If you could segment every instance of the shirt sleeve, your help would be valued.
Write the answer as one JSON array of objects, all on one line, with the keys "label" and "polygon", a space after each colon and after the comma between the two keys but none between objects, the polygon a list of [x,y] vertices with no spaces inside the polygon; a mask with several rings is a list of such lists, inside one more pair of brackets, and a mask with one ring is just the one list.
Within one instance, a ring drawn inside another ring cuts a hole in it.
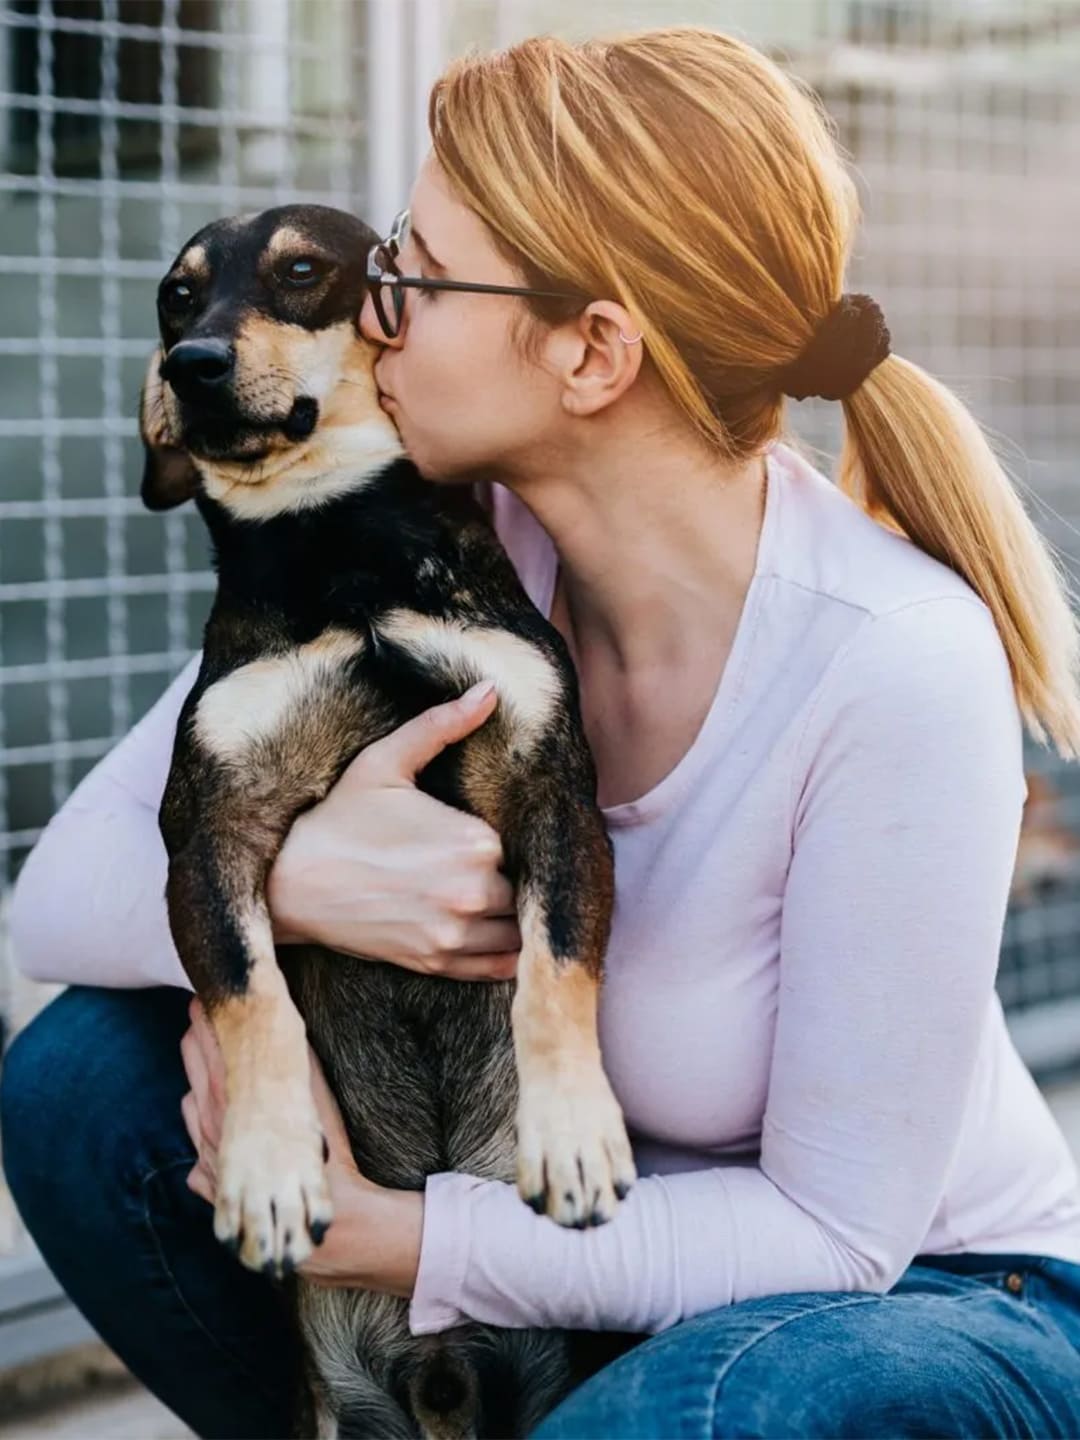
[{"label": "shirt sleeve", "polygon": [[409,1318],[413,1333],[435,1332],[467,1319],[496,1324],[655,1332],[703,1311],[758,1296],[798,1291],[887,1291],[919,1252],[944,1192],[992,995],[1024,796],[1022,729],[1004,649],[987,608],[974,598],[948,596],[864,619],[822,678],[804,724],[792,778],[792,852],[782,910],[775,1033],[758,1163],[642,1178],[607,1226],[583,1232],[565,1231],[527,1209],[509,1185],[447,1173],[428,1180],[420,1265]]},{"label": "shirt sleeve", "polygon": [[167,858],[158,823],[158,813],[169,770],[180,710],[197,677],[201,656],[195,655],[151,709],[81,782],[44,830],[22,868],[13,891],[10,914],[11,945],[15,964],[28,978],[47,982],[133,988],[163,984],[193,989],[171,939],[165,897]]}]

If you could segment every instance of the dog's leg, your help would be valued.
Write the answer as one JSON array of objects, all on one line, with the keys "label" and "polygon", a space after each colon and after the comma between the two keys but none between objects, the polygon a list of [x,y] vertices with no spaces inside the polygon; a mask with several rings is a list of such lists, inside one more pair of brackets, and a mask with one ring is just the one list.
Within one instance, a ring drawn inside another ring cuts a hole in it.
[{"label": "dog's leg", "polygon": [[[171,859],[166,893],[177,947],[205,1005],[225,1062],[226,1103],[218,1161],[214,1232],[248,1267],[282,1274],[306,1257],[333,1218],[324,1173],[321,1132],[312,1096],[304,1024],[291,1001],[276,959],[270,919],[262,892],[265,875],[286,828],[247,816],[247,826],[226,822],[224,797],[218,794],[212,826],[201,845],[197,840]],[[243,813],[243,798],[235,795],[230,810]]]},{"label": "dog's leg", "polygon": [[236,669],[201,693],[182,724],[176,757],[162,809],[162,828],[170,853],[167,895],[171,926],[181,959],[205,1004],[221,1048],[226,1072],[226,1108],[218,1160],[215,1232],[249,1267],[283,1273],[298,1264],[320,1240],[332,1216],[324,1172],[323,1141],[311,1090],[305,1028],[278,966],[265,894],[265,879],[295,815],[328,791],[350,754],[371,738],[372,714],[345,667],[364,648],[362,639],[346,632],[329,632],[314,643]]},{"label": "dog's leg", "polygon": [[518,875],[518,915],[522,941],[512,1013],[520,1092],[517,1119],[517,1174],[519,1191],[535,1210],[577,1228],[607,1222],[635,1179],[633,1159],[620,1109],[602,1067],[597,1030],[597,1004],[610,922],[612,894],[610,847],[599,811],[565,791],[549,771],[538,767],[515,778],[502,829],[505,850]]},{"label": "dog's leg", "polygon": [[597,1031],[597,1004],[613,900],[613,854],[595,798],[595,771],[584,735],[569,659],[562,668],[541,644],[511,633],[397,610],[379,620],[378,635],[460,686],[488,677],[497,684],[501,704],[492,719],[461,746],[459,780],[465,799],[502,837],[509,875],[515,881],[522,944],[512,1013],[520,1092],[517,1118],[519,1191],[532,1206],[563,1224],[581,1227],[606,1221],[634,1180],[635,1170],[621,1112],[602,1068]]}]

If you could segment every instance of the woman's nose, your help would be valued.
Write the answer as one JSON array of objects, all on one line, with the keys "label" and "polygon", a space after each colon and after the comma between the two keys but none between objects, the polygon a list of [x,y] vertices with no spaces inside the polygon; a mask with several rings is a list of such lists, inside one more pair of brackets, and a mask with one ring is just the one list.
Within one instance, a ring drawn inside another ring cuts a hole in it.
[{"label": "woman's nose", "polygon": [[359,320],[359,327],[362,335],[371,342],[387,347],[398,347],[402,344],[401,335],[404,325],[399,330],[399,334],[392,338],[387,336],[379,321],[371,295],[370,290],[364,298]]}]

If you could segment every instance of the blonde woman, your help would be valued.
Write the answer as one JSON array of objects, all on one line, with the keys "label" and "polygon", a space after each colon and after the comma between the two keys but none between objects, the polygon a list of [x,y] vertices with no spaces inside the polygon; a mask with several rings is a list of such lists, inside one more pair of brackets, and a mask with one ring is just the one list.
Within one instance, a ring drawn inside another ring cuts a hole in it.
[{"label": "blonde woman", "polygon": [[[1067,1147],[1007,1036],[993,981],[1024,795],[1021,726],[1071,756],[1080,742],[1076,628],[1054,565],[973,418],[950,392],[890,347],[881,310],[843,287],[858,214],[854,190],[821,113],[798,85],[745,43],[681,27],[575,46],[544,38],[452,65],[431,96],[432,149],[392,243],[377,249],[363,330],[384,347],[376,374],[408,449],[433,484],[488,482],[498,529],[529,591],[570,644],[616,855],[618,896],[601,1022],[605,1062],[634,1132],[641,1179],[612,1224],[576,1234],[532,1214],[509,1187],[456,1174],[432,1175],[424,1195],[379,1191],[333,1154],[339,1220],[313,1263],[322,1277],[410,1296],[413,1330],[436,1333],[467,1318],[650,1335],[576,1392],[542,1427],[543,1436],[1075,1435],[1080,1432],[1080,1190]],[[209,1228],[220,1070],[205,1020],[176,989],[102,989],[186,984],[166,929],[155,813],[188,671],[67,804],[29,861],[15,897],[15,941],[30,974],[78,982],[17,1041],[6,1065],[3,1120],[10,1181],[42,1249],[82,1309],[151,1387],[203,1435],[280,1434],[292,1351],[272,1290],[217,1247]],[[410,785],[420,765],[488,714],[472,700],[430,712],[371,749],[291,832],[271,884],[280,941],[304,938],[474,981],[511,972],[518,939],[495,844],[471,850],[461,820]],[[847,428],[836,488],[783,442],[786,395],[837,400]],[[483,292],[484,285],[566,293],[562,299]]]}]

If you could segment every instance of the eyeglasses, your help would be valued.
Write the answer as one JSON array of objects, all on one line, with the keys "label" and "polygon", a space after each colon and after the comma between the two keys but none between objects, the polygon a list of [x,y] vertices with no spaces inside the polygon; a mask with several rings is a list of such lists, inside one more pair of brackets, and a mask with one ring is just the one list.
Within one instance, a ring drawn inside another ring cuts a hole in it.
[{"label": "eyeglasses", "polygon": [[398,337],[404,312],[407,289],[455,291],[575,300],[579,298],[571,292],[434,279],[418,276],[403,276],[398,267],[398,257],[408,238],[411,213],[406,208],[397,215],[388,238],[372,246],[368,254],[367,275],[376,314],[385,336],[389,339]]}]

